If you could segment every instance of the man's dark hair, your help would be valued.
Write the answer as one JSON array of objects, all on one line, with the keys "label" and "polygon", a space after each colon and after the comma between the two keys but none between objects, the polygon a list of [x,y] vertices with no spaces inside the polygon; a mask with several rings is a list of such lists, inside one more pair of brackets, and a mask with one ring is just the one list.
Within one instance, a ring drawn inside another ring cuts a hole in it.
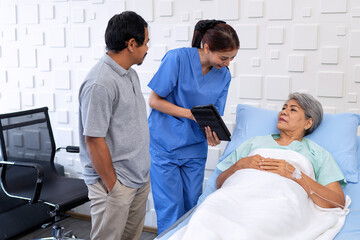
[{"label": "man's dark hair", "polygon": [[142,46],[144,42],[145,36],[145,29],[148,25],[146,21],[139,15],[134,12],[130,11],[126,11],[115,15],[109,20],[108,25],[105,32],[105,39],[106,47],[108,51],[112,51],[117,53],[121,51],[127,47],[127,43],[130,39],[134,38],[138,46]]}]

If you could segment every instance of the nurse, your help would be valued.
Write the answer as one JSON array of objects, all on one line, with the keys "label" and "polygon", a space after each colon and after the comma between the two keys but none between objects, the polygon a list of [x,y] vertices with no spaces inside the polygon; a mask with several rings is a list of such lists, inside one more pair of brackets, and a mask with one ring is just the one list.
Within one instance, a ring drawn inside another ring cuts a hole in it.
[{"label": "nurse", "polygon": [[214,146],[220,143],[219,139],[210,128],[206,128],[207,138],[203,135],[190,110],[194,106],[198,105],[213,104],[222,116],[223,115],[231,78],[228,66],[237,54],[239,47],[239,40],[235,30],[223,21],[211,20],[201,20],[196,24],[192,42],[192,48],[181,48],[168,51],[164,57],[158,70],[148,85],[152,89],[149,99],[149,104],[152,109],[149,117],[150,139],[151,169],[150,168],[151,185],[157,217],[158,235],[162,232],[195,205],[202,191],[202,185],[207,154],[208,144]]}]

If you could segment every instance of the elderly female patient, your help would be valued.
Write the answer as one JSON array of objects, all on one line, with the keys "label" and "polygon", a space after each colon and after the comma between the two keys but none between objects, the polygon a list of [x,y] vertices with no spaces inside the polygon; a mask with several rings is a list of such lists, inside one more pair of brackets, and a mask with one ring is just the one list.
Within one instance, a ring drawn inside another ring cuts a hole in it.
[{"label": "elderly female patient", "polygon": [[218,177],[216,182],[218,190],[205,199],[193,215],[188,224],[174,235],[173,239],[333,239],[342,226],[348,212],[349,198],[345,199],[342,189],[346,184],[346,180],[334,159],[326,150],[304,136],[311,133],[321,124],[323,112],[321,104],[310,95],[299,93],[289,94],[289,98],[278,115],[277,127],[281,133],[267,136],[260,136],[249,139],[243,143],[231,154],[216,166],[223,172]]}]

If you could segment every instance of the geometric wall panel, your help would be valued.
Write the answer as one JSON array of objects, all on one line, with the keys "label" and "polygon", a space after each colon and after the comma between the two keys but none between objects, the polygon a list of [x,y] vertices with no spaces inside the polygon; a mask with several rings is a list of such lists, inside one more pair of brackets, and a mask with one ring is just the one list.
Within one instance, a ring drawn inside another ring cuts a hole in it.
[{"label": "geometric wall panel", "polygon": [[2,0],[0,10],[0,22],[1,22],[7,25],[10,24],[16,24],[17,22],[17,8],[15,4],[4,4]]},{"label": "geometric wall panel", "polygon": [[260,1],[256,0],[257,1],[249,1],[248,4],[248,17],[250,18],[254,18],[263,17],[264,15],[264,1]]},{"label": "geometric wall panel", "polygon": [[53,71],[52,72],[53,80],[55,89],[69,89],[71,88],[70,77],[70,71],[68,70],[55,70]]},{"label": "geometric wall panel", "polygon": [[73,143],[73,130],[70,129],[66,129],[56,128],[55,133],[57,141],[57,145],[60,146],[65,146],[72,145]]},{"label": "geometric wall panel", "polygon": [[292,6],[292,0],[269,0],[267,1],[266,2],[266,6],[268,18],[271,20],[291,20],[292,18],[292,11],[293,13]]},{"label": "geometric wall panel", "polygon": [[243,24],[235,27],[235,29],[237,33],[240,40],[240,49],[257,49],[257,45],[258,41],[257,37],[258,25],[256,24]]},{"label": "geometric wall panel", "polygon": [[51,47],[65,47],[65,28],[63,27],[52,27],[47,31],[46,36],[46,40],[48,41],[45,43]]},{"label": "geometric wall panel", "polygon": [[352,57],[360,57],[360,43],[359,45],[360,39],[360,30],[355,30],[357,31],[351,31],[350,33],[349,50],[349,55]]},{"label": "geometric wall panel", "polygon": [[318,28],[317,24],[297,24],[293,26],[294,35],[293,40],[293,49],[302,50],[316,50],[317,48],[318,34]]},{"label": "geometric wall panel", "polygon": [[318,90],[317,95],[320,97],[343,97],[344,77],[344,73],[342,72],[328,72],[322,71],[324,72],[318,72],[318,76],[317,89]]},{"label": "geometric wall panel", "polygon": [[153,60],[156,60],[161,61],[161,60],[164,56],[167,51],[167,46],[165,45],[159,45],[151,47],[152,52],[154,53],[153,58]]},{"label": "geometric wall panel", "polygon": [[267,76],[266,79],[266,98],[270,100],[287,100],[290,92],[290,77],[288,76]]},{"label": "geometric wall panel", "polygon": [[78,9],[72,9],[72,22],[75,23],[81,23],[85,22],[85,9],[81,8],[76,8]]},{"label": "geometric wall panel", "polygon": [[90,34],[89,27],[73,27],[72,31],[73,47],[90,47]]},{"label": "geometric wall panel", "polygon": [[302,72],[304,71],[304,67],[305,57],[304,55],[289,55],[288,71],[291,72]]},{"label": "geometric wall panel", "polygon": [[338,58],[339,48],[337,47],[322,47],[321,50],[321,63],[324,64],[338,64]]},{"label": "geometric wall panel", "polygon": [[239,91],[239,98],[252,99],[261,99],[262,97],[262,76],[260,75],[241,75],[239,78],[240,82]]},{"label": "geometric wall panel", "polygon": [[19,57],[18,50],[17,48],[7,47],[2,49],[3,59],[6,59],[6,61],[4,61],[6,67],[11,68],[17,68],[19,65]]},{"label": "geometric wall panel", "polygon": [[5,27],[4,28],[3,36],[6,41],[16,41],[17,39],[17,28],[13,27],[7,27],[9,26]]},{"label": "geometric wall panel", "polygon": [[173,1],[160,1],[159,6],[159,15],[162,17],[168,17],[173,15]]},{"label": "geometric wall panel", "polygon": [[190,36],[189,35],[189,26],[187,25],[176,25],[175,28],[175,37],[176,41],[188,41]]},{"label": "geometric wall panel", "polygon": [[34,94],[30,92],[23,92],[22,95],[22,102],[24,106],[26,106],[30,107],[34,106]]},{"label": "geometric wall panel", "polygon": [[56,112],[57,118],[57,122],[60,123],[65,124],[69,123],[69,111],[67,110],[57,110]]},{"label": "geometric wall panel", "polygon": [[346,34],[346,27],[344,26],[338,26],[336,29],[336,35],[339,36],[345,36]]},{"label": "geometric wall panel", "polygon": [[22,67],[29,68],[36,68],[37,66],[37,62],[36,49],[33,47],[21,47],[19,52],[20,58],[20,63]]},{"label": "geometric wall panel", "polygon": [[146,22],[151,22],[154,20],[153,15],[154,9],[154,5],[153,0],[136,0],[134,1],[129,1],[132,3],[131,8],[131,9],[144,18]]},{"label": "geometric wall panel", "polygon": [[19,21],[20,23],[31,24],[38,24],[39,22],[39,8],[37,4],[22,4],[24,5],[20,5]]},{"label": "geometric wall panel", "polygon": [[278,27],[269,27],[267,30],[267,43],[270,44],[282,44],[284,41],[284,27],[280,27],[282,26]]},{"label": "geometric wall panel", "polygon": [[151,89],[147,86],[150,81],[153,77],[154,76],[154,72],[150,72],[138,71],[139,78],[140,80],[141,88],[141,92],[145,94],[149,94],[151,91]]},{"label": "geometric wall panel", "polygon": [[321,13],[346,13],[347,11],[347,0],[322,0],[321,3]]},{"label": "geometric wall panel", "polygon": [[355,65],[354,67],[354,71],[352,72],[354,72],[353,76],[354,82],[359,83],[360,83],[360,65]]},{"label": "geometric wall panel", "polygon": [[20,110],[21,108],[21,95],[20,91],[16,90],[11,90],[4,92],[4,99],[6,99],[6,104],[7,108],[14,110]]},{"label": "geometric wall panel", "polygon": [[239,0],[220,0],[222,1],[218,1],[217,10],[219,19],[228,20],[235,20],[239,19]]},{"label": "geometric wall panel", "polygon": [[40,94],[39,92],[38,99],[37,104],[36,104],[38,107],[47,106],[51,112],[55,111],[54,94],[55,93],[45,92],[41,92]]},{"label": "geometric wall panel", "polygon": [[360,17],[360,8],[352,8],[351,12],[351,16],[354,17],[358,17],[356,18]]},{"label": "geometric wall panel", "polygon": [[54,5],[53,5],[45,4],[47,5],[42,5],[41,8],[41,17],[45,19],[54,19],[55,15],[55,10]]}]

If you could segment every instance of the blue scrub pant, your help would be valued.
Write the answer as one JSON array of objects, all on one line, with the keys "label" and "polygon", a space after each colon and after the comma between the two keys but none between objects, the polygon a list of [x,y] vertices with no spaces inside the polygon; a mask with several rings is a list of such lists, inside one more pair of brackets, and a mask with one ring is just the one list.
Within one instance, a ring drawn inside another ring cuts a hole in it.
[{"label": "blue scrub pant", "polygon": [[157,218],[157,222],[158,234],[164,231],[189,210],[195,206],[199,197],[202,192],[202,185],[204,177],[204,173],[206,158],[178,159],[172,159],[152,153],[151,156],[151,165],[150,172],[151,186]]}]

